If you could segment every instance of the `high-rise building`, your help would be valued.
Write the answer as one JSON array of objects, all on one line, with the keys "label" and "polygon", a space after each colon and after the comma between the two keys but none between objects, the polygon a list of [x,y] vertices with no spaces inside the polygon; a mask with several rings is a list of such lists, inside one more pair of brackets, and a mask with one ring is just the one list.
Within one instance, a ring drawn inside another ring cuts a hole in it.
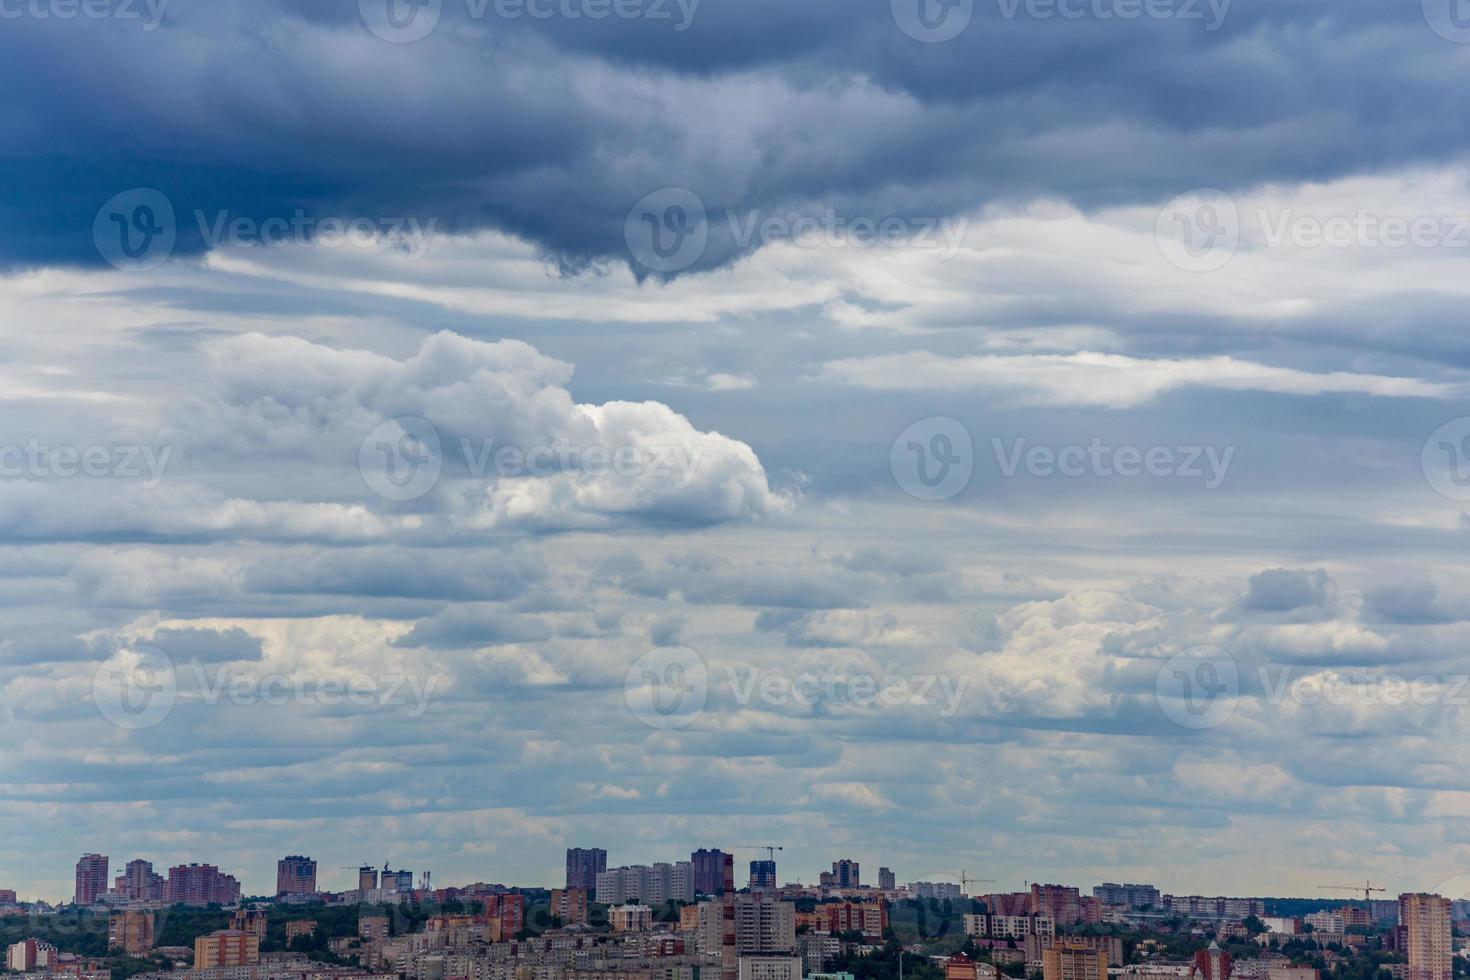
[{"label": "high-rise building", "polygon": [[566,888],[596,889],[597,876],[607,870],[607,852],[600,848],[568,848],[566,852]]},{"label": "high-rise building", "polygon": [[240,896],[240,883],[232,876],[221,872],[217,866],[192,863],[170,867],[166,889],[167,901],[173,904],[200,906],[215,904],[226,906],[238,904]]},{"label": "high-rise building", "polygon": [[722,883],[723,863],[724,853],[718,849],[701,848],[691,853],[690,862],[693,868],[694,890],[699,894],[713,895],[719,892]]},{"label": "high-rise building", "polygon": [[841,859],[832,863],[832,878],[834,886],[840,888],[860,888],[859,863],[848,859]]},{"label": "high-rise building", "polygon": [[524,896],[520,894],[485,894],[480,897],[483,907],[483,914],[487,922],[498,922],[501,937],[508,940],[524,928]]},{"label": "high-rise building", "polygon": [[252,965],[259,961],[259,941],[256,936],[235,930],[219,930],[212,933],[196,937],[193,970]]},{"label": "high-rise building", "polygon": [[75,870],[75,891],[74,900],[77,905],[88,906],[94,904],[108,889],[108,880],[109,860],[107,856],[93,853],[84,854],[78,861]]},{"label": "high-rise building", "polygon": [[1042,958],[1044,980],[1108,980],[1107,953],[1097,950],[1092,950],[1060,943],[1044,950]]},{"label": "high-rise building", "polygon": [[1151,907],[1159,907],[1161,903],[1161,894],[1155,886],[1144,884],[1127,884],[1105,883],[1093,888],[1093,897],[1102,904],[1133,909],[1141,909]]},{"label": "high-rise building", "polygon": [[634,901],[662,907],[668,901],[690,902],[694,901],[693,870],[691,862],[678,862],[673,864],[636,865],[606,870],[597,875],[594,882],[596,901],[602,904],[615,905]]},{"label": "high-rise building", "polygon": [[774,900],[766,893],[737,894],[734,904],[735,927],[734,931],[736,952],[740,955],[796,952],[795,923],[795,903]]},{"label": "high-rise building", "polygon": [[586,889],[576,888],[552,889],[550,901],[549,914],[559,919],[563,925],[586,924],[588,920],[588,894]]},{"label": "high-rise building", "polygon": [[162,877],[154,872],[152,863],[142,859],[136,859],[127,863],[123,875],[117,880],[117,887],[130,901],[160,902],[165,898],[166,884]]},{"label": "high-rise building", "polygon": [[1032,883],[1030,892],[1031,896],[1028,913],[1034,915],[1048,915],[1059,925],[1072,924],[1083,920],[1083,916],[1079,888],[1059,885]]},{"label": "high-rise building", "polygon": [[130,909],[111,912],[109,918],[109,949],[121,951],[129,956],[143,956],[154,947],[154,917],[152,911],[141,909]]},{"label": "high-rise building", "polygon": [[859,932],[870,942],[881,942],[888,925],[887,906],[882,900],[868,902],[840,902],[819,904],[816,908],[816,914],[823,917],[826,931],[832,934]]},{"label": "high-rise building", "polygon": [[896,889],[896,875],[889,867],[880,867],[878,874],[878,889],[890,891]]},{"label": "high-rise building", "polygon": [[17,904],[17,894],[14,890],[8,889],[0,889],[0,906]]},{"label": "high-rise building", "polygon": [[290,855],[278,860],[276,891],[276,895],[314,894],[317,890],[316,885],[317,866],[315,861],[308,857],[299,855]]},{"label": "high-rise building", "polygon": [[375,867],[363,865],[358,868],[358,878],[357,891],[374,891],[378,889],[378,873]]},{"label": "high-rise building", "polygon": [[1399,927],[1403,931],[1404,951],[1408,959],[1407,980],[1451,980],[1453,952],[1451,902],[1439,895],[1421,894],[1401,894],[1399,898]]},{"label": "high-rise building", "polygon": [[777,887],[777,881],[776,864],[774,860],[762,859],[760,860],[752,860],[749,865],[749,888],[753,890],[764,889],[773,889]]},{"label": "high-rise building", "polygon": [[385,865],[380,881],[380,887],[383,891],[402,892],[413,892],[413,873],[409,870],[389,870]]}]

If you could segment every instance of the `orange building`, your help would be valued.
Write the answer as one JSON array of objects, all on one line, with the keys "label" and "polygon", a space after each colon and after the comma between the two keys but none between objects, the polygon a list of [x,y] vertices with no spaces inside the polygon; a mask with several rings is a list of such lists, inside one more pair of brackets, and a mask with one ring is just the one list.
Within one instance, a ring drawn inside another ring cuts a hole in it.
[{"label": "orange building", "polygon": [[259,941],[256,936],[239,930],[220,930],[195,939],[194,970],[251,965],[259,962]]}]

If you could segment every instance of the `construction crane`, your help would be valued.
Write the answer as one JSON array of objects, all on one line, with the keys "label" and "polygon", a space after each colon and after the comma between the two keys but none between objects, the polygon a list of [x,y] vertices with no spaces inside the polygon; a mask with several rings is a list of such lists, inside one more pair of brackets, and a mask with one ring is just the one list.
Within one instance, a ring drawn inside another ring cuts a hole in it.
[{"label": "construction crane", "polygon": [[962,888],[962,894],[966,896],[970,896],[969,883],[995,883],[995,879],[974,878],[968,877],[967,873],[962,869],[959,876]]},{"label": "construction crane", "polygon": [[734,849],[759,850],[765,850],[768,854],[768,860],[773,861],[775,852],[784,850],[783,846],[775,845],[730,845]]},{"label": "construction crane", "polygon": [[1365,905],[1371,905],[1372,894],[1376,892],[1385,892],[1386,888],[1375,886],[1370,880],[1361,885],[1321,885],[1317,887],[1329,890],[1340,890],[1357,892],[1361,891],[1364,896]]}]

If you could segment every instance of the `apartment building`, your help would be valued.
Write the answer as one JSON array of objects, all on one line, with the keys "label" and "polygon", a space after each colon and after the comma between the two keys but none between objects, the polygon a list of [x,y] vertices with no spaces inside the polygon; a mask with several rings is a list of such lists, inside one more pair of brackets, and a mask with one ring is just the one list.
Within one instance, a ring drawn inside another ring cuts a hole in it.
[{"label": "apartment building", "polygon": [[1108,980],[1108,970],[1107,955],[1100,951],[1088,949],[1082,946],[1063,943],[1052,945],[1043,951],[1042,960],[1043,980]]},{"label": "apartment building", "polygon": [[143,909],[131,909],[112,912],[109,916],[109,930],[108,949],[114,951],[120,951],[129,956],[142,956],[152,950],[155,941],[154,930],[154,916],[151,911]]},{"label": "apartment building", "polygon": [[1451,980],[1453,951],[1451,905],[1449,900],[1437,895],[1408,893],[1399,896],[1399,927],[1402,932],[1403,950],[1408,959],[1407,980]]},{"label": "apartment building", "polygon": [[222,967],[247,966],[259,962],[259,939],[254,935],[238,930],[219,930],[195,939],[194,970]]}]

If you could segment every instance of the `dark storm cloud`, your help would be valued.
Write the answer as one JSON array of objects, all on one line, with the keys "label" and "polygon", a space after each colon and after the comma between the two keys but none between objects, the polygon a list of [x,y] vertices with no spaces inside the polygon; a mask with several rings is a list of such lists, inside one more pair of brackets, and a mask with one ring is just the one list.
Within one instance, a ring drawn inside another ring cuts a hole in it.
[{"label": "dark storm cloud", "polygon": [[671,18],[468,17],[466,0],[446,0],[442,22],[422,41],[393,45],[368,32],[354,3],[173,0],[155,31],[129,21],[11,19],[0,37],[0,78],[22,96],[0,111],[9,150],[0,161],[1,261],[11,265],[97,262],[91,227],[101,205],[118,192],[142,185],[163,191],[176,211],[179,255],[199,254],[229,221],[293,217],[437,220],[439,232],[494,228],[524,236],[567,269],[626,256],[624,220],[641,196],[670,185],[693,188],[711,216],[709,242],[691,268],[712,268],[760,245],[724,217],[755,214],[939,218],[999,200],[1061,195],[1086,205],[1161,200],[1196,186],[1321,178],[1455,156],[1463,147],[1465,63],[1456,47],[1430,30],[1416,3],[1241,0],[1225,6],[1215,31],[1209,4],[1190,4],[1203,18],[1037,18],[998,0],[980,0],[968,29],[947,44],[921,44],[898,30],[886,4],[709,0],[670,6]]}]

